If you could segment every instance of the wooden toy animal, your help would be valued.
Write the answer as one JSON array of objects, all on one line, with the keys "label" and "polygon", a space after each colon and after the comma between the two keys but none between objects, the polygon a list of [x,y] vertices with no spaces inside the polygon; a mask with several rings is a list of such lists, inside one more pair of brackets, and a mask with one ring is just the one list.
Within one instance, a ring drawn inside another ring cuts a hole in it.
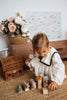
[{"label": "wooden toy animal", "polygon": [[21,93],[23,90],[22,85],[20,84],[17,89],[18,93]]},{"label": "wooden toy animal", "polygon": [[33,89],[31,88],[36,88],[36,81],[35,83],[34,79],[30,79],[30,88]]},{"label": "wooden toy animal", "polygon": [[22,86],[24,90],[24,91],[28,91],[30,86],[29,83],[25,82],[24,83],[23,81]]}]

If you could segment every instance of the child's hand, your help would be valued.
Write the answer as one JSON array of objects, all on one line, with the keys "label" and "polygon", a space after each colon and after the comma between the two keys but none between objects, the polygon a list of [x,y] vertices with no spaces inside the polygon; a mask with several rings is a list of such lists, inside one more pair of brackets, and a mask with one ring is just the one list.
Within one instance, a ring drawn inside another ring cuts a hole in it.
[{"label": "child's hand", "polygon": [[26,61],[25,59],[25,64],[28,65],[28,64],[31,60],[32,59],[27,59]]},{"label": "child's hand", "polygon": [[57,89],[57,83],[53,81],[52,80],[48,87],[49,90],[53,91]]}]

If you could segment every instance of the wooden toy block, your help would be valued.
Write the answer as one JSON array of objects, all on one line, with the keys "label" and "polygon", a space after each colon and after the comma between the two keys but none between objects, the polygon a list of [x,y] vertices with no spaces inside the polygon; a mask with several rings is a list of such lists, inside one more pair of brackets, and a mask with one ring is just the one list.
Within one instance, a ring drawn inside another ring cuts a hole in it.
[{"label": "wooden toy block", "polygon": [[46,87],[48,87],[48,83],[49,79],[48,76],[43,76],[43,85],[44,89]]},{"label": "wooden toy block", "polygon": [[30,79],[30,87],[31,89],[36,88],[36,82],[32,79]]},{"label": "wooden toy block", "polygon": [[44,81],[46,82],[43,82],[43,87],[48,87],[48,81]]},{"label": "wooden toy block", "polygon": [[25,91],[29,91],[29,88],[25,88]]},{"label": "wooden toy block", "polygon": [[40,77],[36,77],[35,80],[37,83],[37,87],[38,89],[42,88],[42,78]]},{"label": "wooden toy block", "polygon": [[40,77],[42,78],[43,77],[43,73],[40,73],[39,76]]},{"label": "wooden toy block", "polygon": [[38,89],[42,88],[42,81],[38,81],[37,85]]},{"label": "wooden toy block", "polygon": [[24,83],[23,81],[22,86],[24,90],[24,91],[28,91],[30,87],[29,83],[25,82]]},{"label": "wooden toy block", "polygon": [[39,79],[38,75],[36,78],[35,76],[35,78],[36,83]]},{"label": "wooden toy block", "polygon": [[47,88],[43,88],[43,94],[48,94],[48,89]]},{"label": "wooden toy block", "polygon": [[41,78],[43,77],[36,76],[35,79],[36,82],[43,79]]}]

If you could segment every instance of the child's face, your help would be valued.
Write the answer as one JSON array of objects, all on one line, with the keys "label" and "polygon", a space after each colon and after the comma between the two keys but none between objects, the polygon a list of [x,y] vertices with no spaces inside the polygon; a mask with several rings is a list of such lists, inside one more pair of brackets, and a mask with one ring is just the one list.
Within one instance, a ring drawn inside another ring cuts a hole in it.
[{"label": "child's face", "polygon": [[39,49],[36,51],[39,55],[39,56],[46,57],[48,53],[49,49],[49,47],[41,47],[43,48]]}]

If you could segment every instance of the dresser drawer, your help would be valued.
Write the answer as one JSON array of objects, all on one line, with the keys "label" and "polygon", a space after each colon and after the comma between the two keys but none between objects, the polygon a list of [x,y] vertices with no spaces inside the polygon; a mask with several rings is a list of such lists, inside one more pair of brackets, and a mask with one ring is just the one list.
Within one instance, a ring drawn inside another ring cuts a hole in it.
[{"label": "dresser drawer", "polygon": [[63,47],[65,48],[58,48],[57,50],[59,53],[62,59],[67,57],[67,48]]},{"label": "dresser drawer", "polygon": [[27,58],[31,52],[31,55],[33,53],[32,46],[29,42],[28,44],[24,44],[16,45],[10,45],[10,49],[14,56],[15,55],[20,55],[24,58]]},{"label": "dresser drawer", "polygon": [[[25,44],[15,45],[10,44],[10,49],[11,49],[13,54],[16,55],[22,55],[22,57],[27,58],[31,52],[32,53],[33,53],[32,46],[32,44],[30,43]],[[57,49],[61,56],[61,58],[67,58],[67,40],[62,40],[60,41],[54,41],[50,42],[50,45],[54,47],[56,49]]]}]

